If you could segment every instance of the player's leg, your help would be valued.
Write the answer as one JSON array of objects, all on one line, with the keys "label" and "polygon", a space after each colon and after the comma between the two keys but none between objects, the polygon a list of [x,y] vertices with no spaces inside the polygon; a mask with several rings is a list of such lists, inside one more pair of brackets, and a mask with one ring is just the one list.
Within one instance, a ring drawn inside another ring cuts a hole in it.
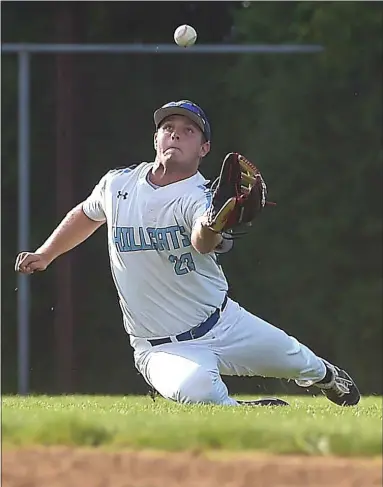
[{"label": "player's leg", "polygon": [[223,314],[216,333],[215,347],[219,357],[218,366],[220,372],[224,375],[254,375],[279,378],[292,379],[299,385],[303,387],[309,387],[313,385],[320,387],[330,400],[340,405],[354,405],[359,401],[360,395],[354,383],[347,373],[320,358],[309,348],[282,330],[253,315],[234,302],[230,300]]},{"label": "player's leg", "polygon": [[171,343],[154,347],[142,354],[136,361],[136,365],[146,381],[150,385],[161,395],[168,399],[182,403],[211,403],[223,405],[237,405],[236,401],[228,397],[228,391],[219,374],[216,355],[206,347],[186,342],[180,343]]}]

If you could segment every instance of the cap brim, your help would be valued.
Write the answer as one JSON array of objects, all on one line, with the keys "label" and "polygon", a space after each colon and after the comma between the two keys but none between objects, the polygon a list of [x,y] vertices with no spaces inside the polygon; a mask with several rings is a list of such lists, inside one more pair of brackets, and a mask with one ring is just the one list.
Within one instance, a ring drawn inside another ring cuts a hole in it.
[{"label": "cap brim", "polygon": [[203,122],[201,118],[196,114],[191,111],[181,107],[173,106],[175,107],[168,107],[160,108],[154,112],[154,121],[157,129],[164,119],[170,116],[175,115],[179,115],[184,116],[188,118],[194,122],[201,130],[205,135],[205,127]]}]

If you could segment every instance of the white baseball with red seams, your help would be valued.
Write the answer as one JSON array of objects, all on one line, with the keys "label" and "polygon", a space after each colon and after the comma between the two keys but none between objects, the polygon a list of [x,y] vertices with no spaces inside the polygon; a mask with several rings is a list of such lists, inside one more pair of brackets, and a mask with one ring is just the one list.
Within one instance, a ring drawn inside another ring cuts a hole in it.
[{"label": "white baseball with red seams", "polygon": [[195,29],[191,26],[186,24],[180,26],[175,30],[174,35],[174,39],[177,45],[181,46],[182,47],[188,47],[194,45],[196,41],[197,37],[197,33]]}]

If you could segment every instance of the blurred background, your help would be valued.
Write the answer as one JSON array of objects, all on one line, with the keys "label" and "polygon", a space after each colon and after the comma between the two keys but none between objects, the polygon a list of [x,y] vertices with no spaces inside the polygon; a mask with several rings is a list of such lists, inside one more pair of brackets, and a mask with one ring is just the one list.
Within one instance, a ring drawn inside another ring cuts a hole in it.
[{"label": "blurred background", "polygon": [[[321,44],[325,52],[305,54],[185,54],[181,48],[178,54],[33,54],[31,58],[30,110],[31,150],[30,249],[17,248],[17,129],[17,55],[1,54],[2,229],[2,393],[17,393],[17,278],[13,266],[18,250],[35,250],[73,206],[85,198],[104,173],[112,168],[153,159],[153,111],[167,101],[188,98],[203,106],[213,126],[212,151],[200,169],[208,179],[216,176],[223,157],[230,151],[240,151],[259,166],[268,186],[270,199],[278,204],[260,217],[250,232],[222,262],[231,286],[231,296],[252,312],[285,330],[326,358],[348,369],[364,394],[382,394],[382,2],[12,2],[1,2],[2,43],[173,43],[173,30],[182,23],[192,24],[198,32],[198,44]],[[146,394],[148,388],[133,366],[133,353],[122,325],[121,315],[109,268],[105,229],[100,229],[92,238],[53,264],[46,272],[30,278],[31,293],[30,324],[30,391],[34,393]],[[308,393],[285,381],[257,378],[224,378],[232,393]]]}]

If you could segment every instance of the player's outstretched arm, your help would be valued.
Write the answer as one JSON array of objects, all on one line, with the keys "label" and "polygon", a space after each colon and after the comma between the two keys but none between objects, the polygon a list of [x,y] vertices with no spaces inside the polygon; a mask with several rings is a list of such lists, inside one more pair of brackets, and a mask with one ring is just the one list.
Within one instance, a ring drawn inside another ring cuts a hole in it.
[{"label": "player's outstretched arm", "polygon": [[216,248],[222,241],[222,237],[220,233],[215,232],[208,227],[208,218],[204,215],[197,219],[192,231],[191,238],[191,242],[193,246],[199,253],[203,254],[213,252]]},{"label": "player's outstretched arm", "polygon": [[36,271],[44,271],[56,258],[77,246],[93,234],[106,221],[95,221],[86,216],[82,208],[82,203],[71,210],[64,218],[58,226],[43,244],[34,252],[21,252],[17,257],[15,265],[15,270],[20,273],[31,274]]}]

